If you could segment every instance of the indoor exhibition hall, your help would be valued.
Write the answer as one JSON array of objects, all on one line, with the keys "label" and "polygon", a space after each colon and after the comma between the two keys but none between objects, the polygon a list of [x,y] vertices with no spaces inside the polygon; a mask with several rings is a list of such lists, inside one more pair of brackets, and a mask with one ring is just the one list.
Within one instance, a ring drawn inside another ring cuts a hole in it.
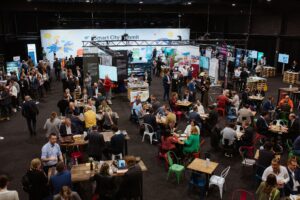
[{"label": "indoor exhibition hall", "polygon": [[0,200],[219,200],[300,200],[300,0],[2,0],[0,6]]}]

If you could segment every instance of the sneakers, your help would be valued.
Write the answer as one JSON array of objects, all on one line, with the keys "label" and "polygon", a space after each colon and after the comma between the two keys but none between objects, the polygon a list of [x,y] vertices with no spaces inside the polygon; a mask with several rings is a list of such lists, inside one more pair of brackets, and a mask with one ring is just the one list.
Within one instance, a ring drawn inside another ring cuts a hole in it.
[{"label": "sneakers", "polygon": [[35,104],[39,104],[38,100],[37,102],[36,100]]},{"label": "sneakers", "polygon": [[18,111],[16,110],[18,109],[14,108],[11,110],[15,113]]}]

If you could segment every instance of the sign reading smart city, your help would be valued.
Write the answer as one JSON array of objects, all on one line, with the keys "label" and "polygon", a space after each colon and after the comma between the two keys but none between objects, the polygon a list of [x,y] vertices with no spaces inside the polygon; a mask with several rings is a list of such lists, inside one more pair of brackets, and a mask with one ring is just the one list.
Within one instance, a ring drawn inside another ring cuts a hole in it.
[{"label": "sign reading smart city", "polygon": [[190,29],[125,29],[62,29],[56,29],[54,30],[41,30],[41,38],[42,46],[45,50],[47,59],[52,60],[55,52],[58,58],[70,57],[70,55],[75,56],[82,50],[82,41],[99,40],[122,40],[122,35],[127,34],[127,40],[177,40],[180,35],[182,40],[189,40],[190,36]]}]

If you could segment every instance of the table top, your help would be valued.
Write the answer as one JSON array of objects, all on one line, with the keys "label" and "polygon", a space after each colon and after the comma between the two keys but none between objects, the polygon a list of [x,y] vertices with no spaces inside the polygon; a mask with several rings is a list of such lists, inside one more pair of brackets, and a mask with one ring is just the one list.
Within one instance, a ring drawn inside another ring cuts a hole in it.
[{"label": "table top", "polygon": [[289,74],[299,74],[299,72],[287,71],[283,72]]},{"label": "table top", "polygon": [[86,141],[82,138],[79,138],[73,141],[75,142],[72,143],[60,143],[60,146],[69,147],[78,146],[82,146],[88,144],[88,141]]},{"label": "table top", "polygon": [[166,117],[164,116],[160,117],[160,118],[156,116],[156,122],[160,124],[166,124]]},{"label": "table top", "polygon": [[177,106],[181,106],[188,107],[192,105],[192,102],[186,101],[177,101],[176,104]]},{"label": "table top", "polygon": [[244,134],[244,132],[240,131],[236,131],[237,139],[240,140],[240,139]]},{"label": "table top", "polygon": [[193,162],[189,164],[187,168],[192,170],[208,174],[212,174],[215,170],[219,164],[215,162],[210,161],[210,163],[208,167],[206,167],[206,160],[201,159],[197,158],[196,158],[192,161]]},{"label": "table top", "polygon": [[291,92],[296,92],[300,89],[297,87],[291,87],[293,88],[287,87],[289,88],[279,88],[280,91]]},{"label": "table top", "polygon": [[[100,168],[99,166],[97,171],[96,169],[95,171],[95,164],[94,166],[94,170],[91,171],[90,168],[90,163],[83,163],[85,164],[80,164],[76,166],[73,166],[71,170],[71,174],[72,182],[78,182],[87,181],[97,173],[99,172]],[[136,164],[138,164],[143,172],[148,170],[143,161],[141,160]],[[125,170],[118,170],[115,174],[114,172],[113,176],[122,176],[127,172],[126,168]],[[100,162],[105,162],[109,164],[110,165],[112,165],[112,160],[108,160],[110,161],[102,161]]]},{"label": "table top", "polygon": [[252,95],[248,97],[250,98],[248,99],[253,100],[261,101],[265,98],[262,96],[261,96]]},{"label": "table top", "polygon": [[280,126],[275,125],[271,125],[269,129],[269,131],[276,133],[281,133],[289,131],[288,130],[288,128]]}]

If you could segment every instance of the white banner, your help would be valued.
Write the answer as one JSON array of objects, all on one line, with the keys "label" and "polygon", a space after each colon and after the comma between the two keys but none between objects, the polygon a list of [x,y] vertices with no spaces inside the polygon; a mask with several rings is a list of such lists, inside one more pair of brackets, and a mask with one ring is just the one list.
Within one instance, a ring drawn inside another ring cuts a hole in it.
[{"label": "white banner", "polygon": [[58,29],[54,30],[41,30],[41,42],[43,47],[46,54],[46,58],[52,61],[55,52],[58,58],[70,57],[68,56],[72,55],[73,57],[82,52],[82,41],[90,41],[92,37],[96,37],[96,40],[121,40],[122,35],[126,33],[128,34],[127,40],[177,40],[179,35],[184,40],[189,40],[190,36],[190,29],[125,29],[63,29]]}]

